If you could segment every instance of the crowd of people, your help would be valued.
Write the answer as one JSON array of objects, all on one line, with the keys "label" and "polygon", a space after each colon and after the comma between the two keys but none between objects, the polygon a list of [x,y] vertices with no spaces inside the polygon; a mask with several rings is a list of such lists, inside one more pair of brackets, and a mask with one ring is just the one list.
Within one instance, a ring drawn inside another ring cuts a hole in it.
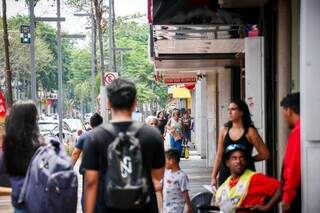
[{"label": "crowd of people", "polygon": [[[132,121],[132,116],[137,104],[136,95],[137,91],[135,85],[131,81],[120,78],[113,81],[107,88],[108,101],[106,106],[111,110],[112,118],[109,125],[102,125],[102,117],[96,112],[90,119],[91,130],[80,135],[77,141],[70,160],[71,168],[83,154],[79,172],[83,175],[82,203],[83,211],[87,213],[99,212],[147,212],[154,213],[158,212],[173,213],[192,212],[192,207],[189,195],[189,182],[188,175],[181,169],[179,164],[182,153],[182,143],[191,141],[191,132],[194,125],[188,110],[182,112],[178,108],[170,112],[160,111],[154,116],[147,117],[146,124]],[[247,208],[253,211],[268,212],[280,201],[282,212],[301,212],[300,116],[300,97],[299,93],[287,95],[281,102],[284,116],[291,130],[283,163],[281,183],[274,178],[255,172],[254,162],[267,160],[270,156],[268,149],[254,126],[247,104],[240,100],[231,101],[228,108],[229,121],[220,129],[215,158],[211,178],[211,185],[216,194],[214,204],[226,212],[232,212],[236,209]],[[40,136],[37,123],[38,117],[37,109],[34,103],[29,101],[15,103],[8,114],[5,125],[5,133],[0,145],[0,172],[8,173],[12,189],[0,188],[2,194],[10,193],[15,213],[35,212],[21,201],[20,194],[25,182],[26,176],[33,172],[29,170],[39,148],[47,145],[46,140]],[[50,202],[58,202],[50,200],[40,204],[44,212],[50,210]],[[38,169],[50,169],[50,165],[44,162]],[[64,207],[71,204],[62,200]],[[257,154],[253,156],[253,148],[257,149]],[[65,191],[56,189],[62,195]],[[65,212],[65,207],[58,212]]]},{"label": "crowd of people", "polygon": [[155,115],[151,115],[146,118],[145,122],[149,125],[158,128],[160,132],[164,139],[165,149],[173,148],[178,150],[181,156],[184,156],[183,150],[183,146],[190,146],[194,143],[191,142],[191,133],[194,127],[194,121],[190,114],[190,110],[180,109],[175,108],[166,112],[165,110],[159,111]]}]

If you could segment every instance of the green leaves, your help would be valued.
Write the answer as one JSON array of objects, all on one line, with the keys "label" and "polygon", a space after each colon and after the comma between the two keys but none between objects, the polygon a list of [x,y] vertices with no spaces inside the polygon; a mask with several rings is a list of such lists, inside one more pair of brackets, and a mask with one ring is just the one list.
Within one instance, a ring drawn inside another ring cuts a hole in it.
[{"label": "green leaves", "polygon": [[[136,84],[138,92],[138,103],[148,103],[156,101],[165,105],[167,99],[166,90],[167,92],[166,86],[154,80],[154,69],[152,64],[150,63],[148,55],[148,48],[149,26],[146,24],[142,24],[137,22],[138,19],[145,16],[139,14],[135,14],[135,15],[123,17],[118,17],[116,21],[115,28],[116,47],[121,48],[131,48],[132,50],[124,53],[123,64],[123,70],[121,70],[121,75],[130,79],[134,81]],[[121,69],[120,64],[120,53],[117,56],[117,70]],[[107,51],[108,45],[108,37],[105,37],[105,45]]]}]

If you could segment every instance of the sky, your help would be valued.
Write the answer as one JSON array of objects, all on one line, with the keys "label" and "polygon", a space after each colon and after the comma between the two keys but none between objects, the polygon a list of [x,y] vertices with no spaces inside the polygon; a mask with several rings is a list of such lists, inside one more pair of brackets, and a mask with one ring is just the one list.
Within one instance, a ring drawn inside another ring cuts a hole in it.
[{"label": "sky", "polygon": [[[73,15],[77,10],[66,5],[64,0],[60,0],[61,2],[61,16],[66,18],[66,21],[61,24],[63,33],[64,31],[70,34],[77,33],[85,33],[89,30],[85,30],[85,27],[91,26],[88,22],[86,17],[74,17]],[[115,12],[116,16],[121,16],[133,14],[139,12],[143,14],[147,14],[147,0],[114,0],[115,4]],[[40,0],[37,4],[35,8],[35,13],[36,17],[52,17],[56,16],[56,4],[54,0]],[[9,17],[14,16],[18,14],[24,15],[28,15],[28,7],[25,3],[25,0],[7,0],[7,16]],[[105,4],[108,4],[109,0],[104,0]],[[53,26],[56,26],[56,23],[49,23]],[[2,3],[0,6],[2,14]],[[147,19],[145,18],[144,22],[147,22]]]}]

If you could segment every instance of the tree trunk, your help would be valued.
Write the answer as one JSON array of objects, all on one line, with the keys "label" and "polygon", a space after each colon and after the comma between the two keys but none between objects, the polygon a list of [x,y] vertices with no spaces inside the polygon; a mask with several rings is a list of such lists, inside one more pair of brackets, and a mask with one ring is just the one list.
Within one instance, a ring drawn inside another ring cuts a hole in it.
[{"label": "tree trunk", "polygon": [[93,29],[92,33],[93,31],[93,45],[94,53],[93,51],[94,56],[93,56],[95,60],[94,65],[95,63],[95,76],[97,73],[97,59],[96,54],[97,56],[96,51],[97,35],[97,28],[96,21],[93,17],[94,24],[92,25],[94,29]]},{"label": "tree trunk", "polygon": [[12,83],[11,85],[12,79],[12,73],[10,67],[10,61],[9,48],[8,29],[7,25],[6,8],[6,0],[2,0],[3,18],[2,16],[3,22],[3,35],[5,54],[5,65],[6,81],[7,93],[8,97],[7,102],[7,106],[10,107],[12,106],[13,102]]},{"label": "tree trunk", "polygon": [[101,28],[102,15],[102,0],[100,4],[100,1],[98,0],[93,0],[94,4],[96,20],[97,27],[98,33],[98,37],[100,53],[100,64],[101,78],[101,82],[103,86],[104,84],[104,67],[105,69],[104,60],[103,42],[102,27]]}]

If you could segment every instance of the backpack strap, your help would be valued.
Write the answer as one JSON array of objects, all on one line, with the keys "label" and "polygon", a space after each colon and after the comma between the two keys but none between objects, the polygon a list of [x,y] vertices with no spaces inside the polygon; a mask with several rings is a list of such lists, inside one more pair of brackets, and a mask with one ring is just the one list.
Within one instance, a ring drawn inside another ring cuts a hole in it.
[{"label": "backpack strap", "polygon": [[[130,134],[131,135],[136,135],[137,133],[144,124],[140,122],[137,122],[133,121],[131,125],[128,128],[126,132]],[[108,123],[102,127],[112,135],[115,137],[118,135],[118,132],[115,127],[112,123]]]},{"label": "backpack strap", "polygon": [[42,151],[44,146],[47,146],[45,145],[39,147],[38,148],[33,155],[29,163],[27,171],[25,177],[23,185],[21,189],[21,191],[19,195],[18,200],[19,205],[23,205],[25,199],[27,187],[28,185],[31,173],[31,169],[32,163],[35,157]]},{"label": "backpack strap", "polygon": [[119,134],[116,133],[118,132],[112,123],[107,123],[107,124],[102,126],[102,128],[106,130],[108,132],[113,136],[115,137]]},{"label": "backpack strap", "polygon": [[127,131],[127,133],[128,133],[134,136],[135,135],[139,132],[138,131],[145,125],[141,122],[137,122],[133,121],[131,125],[129,127]]}]

